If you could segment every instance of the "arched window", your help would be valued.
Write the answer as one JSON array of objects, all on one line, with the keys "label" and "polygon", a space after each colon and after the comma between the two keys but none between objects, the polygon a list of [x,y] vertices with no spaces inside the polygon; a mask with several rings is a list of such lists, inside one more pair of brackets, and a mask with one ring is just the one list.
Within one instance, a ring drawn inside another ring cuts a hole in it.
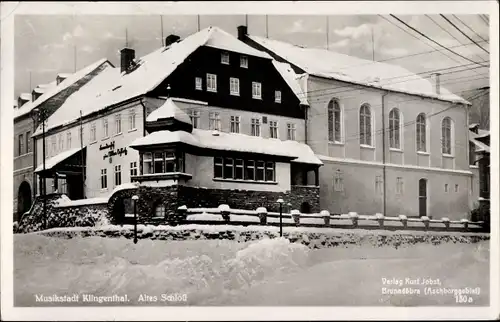
[{"label": "arched window", "polygon": [[417,151],[420,152],[427,152],[426,149],[427,145],[426,140],[426,117],[424,113],[422,113],[417,116],[416,125],[416,141]]},{"label": "arched window", "polygon": [[363,104],[360,109],[359,115],[360,123],[360,144],[365,145],[371,146],[372,144],[372,122],[371,109],[369,104]]},{"label": "arched window", "polygon": [[338,143],[342,142],[341,127],[341,110],[340,105],[338,100],[334,98],[329,102],[328,107],[328,138],[330,142],[338,142]]},{"label": "arched window", "polygon": [[442,153],[444,154],[451,155],[452,153],[452,122],[451,118],[447,117],[445,117],[442,122]]},{"label": "arched window", "polygon": [[401,149],[401,136],[400,117],[400,113],[399,109],[395,108],[390,111],[389,116],[389,132],[390,148],[399,149]]}]

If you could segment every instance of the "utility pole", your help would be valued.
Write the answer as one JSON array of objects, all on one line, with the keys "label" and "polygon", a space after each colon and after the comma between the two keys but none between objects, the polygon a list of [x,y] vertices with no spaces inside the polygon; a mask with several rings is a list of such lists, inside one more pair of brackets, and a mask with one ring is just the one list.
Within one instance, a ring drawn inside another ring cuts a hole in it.
[{"label": "utility pole", "polygon": [[266,15],[266,38],[269,38],[268,29],[268,15]]},{"label": "utility pole", "polygon": [[326,49],[329,50],[329,18],[330,17],[326,16]]},{"label": "utility pole", "polygon": [[161,45],[163,48],[164,44],[164,40],[163,27],[163,19],[161,14],[160,16],[161,32]]},{"label": "utility pole", "polygon": [[372,45],[372,61],[375,61],[375,52],[374,37],[374,30],[372,25],[371,31]]},{"label": "utility pole", "polygon": [[82,180],[82,199],[86,198],[85,197],[85,168],[84,161],[85,163],[84,157],[84,153],[83,146],[84,148],[83,141],[83,121],[82,110],[80,110],[80,136],[81,148],[81,152]]},{"label": "utility pole", "polygon": [[200,16],[200,15],[197,15],[197,21],[198,33],[201,29]]},{"label": "utility pole", "polygon": [[245,25],[247,28],[248,30],[248,15],[245,15]]},{"label": "utility pole", "polygon": [[76,43],[74,46],[74,72],[76,72],[77,68],[77,54]]}]

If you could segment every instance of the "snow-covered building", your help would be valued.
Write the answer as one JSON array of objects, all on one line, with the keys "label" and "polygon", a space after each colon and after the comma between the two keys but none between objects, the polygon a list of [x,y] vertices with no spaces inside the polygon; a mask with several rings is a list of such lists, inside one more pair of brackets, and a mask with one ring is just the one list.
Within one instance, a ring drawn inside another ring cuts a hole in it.
[{"label": "snow-covered building", "polygon": [[437,74],[424,78],[399,66],[365,60],[322,49],[301,47],[275,40],[249,35],[245,26],[239,26],[238,38],[245,43],[270,55],[278,61],[289,66],[290,73],[294,72],[309,104],[306,128],[307,143],[325,164],[320,169],[320,203],[322,208],[334,213],[353,211],[363,214],[383,213],[387,215],[427,216],[457,218],[465,218],[471,209],[474,198],[471,193],[474,177],[468,162],[469,149],[468,110],[470,103],[442,87]]},{"label": "snow-covered building", "polygon": [[[46,125],[46,142],[49,153],[44,168],[41,155],[37,155],[37,175],[48,178],[49,191],[65,192],[72,199],[110,197],[125,184],[136,183],[142,187],[151,188],[141,199],[150,202],[144,211],[147,216],[170,209],[182,201],[189,206],[217,206],[224,201],[232,207],[245,208],[263,206],[276,209],[278,198],[285,196],[286,202],[307,212],[319,210],[319,168],[322,164],[306,143],[305,118],[308,104],[293,74],[278,65],[269,55],[247,45],[228,33],[216,27],[210,27],[182,39],[172,35],[167,37],[165,46],[140,58],[135,58],[135,51],[130,48],[121,49],[121,67],[108,67],[72,95],[48,118]],[[41,127],[34,133],[37,149],[41,148]],[[175,196],[175,202],[168,199],[172,192]]]},{"label": "snow-covered building", "polygon": [[32,112],[36,107],[50,115],[60,107],[63,102],[91,79],[102,71],[105,67],[110,66],[109,62],[104,59],[83,68],[73,74],[65,74],[64,78],[59,77],[51,83],[38,85],[31,93],[21,93],[14,108],[14,194],[14,220],[16,220],[25,212],[30,209],[32,203],[33,197],[37,194],[33,166],[36,162],[34,158],[36,154],[41,157],[42,153],[42,149],[36,150],[36,145],[33,145],[32,135],[39,124],[32,119]]}]

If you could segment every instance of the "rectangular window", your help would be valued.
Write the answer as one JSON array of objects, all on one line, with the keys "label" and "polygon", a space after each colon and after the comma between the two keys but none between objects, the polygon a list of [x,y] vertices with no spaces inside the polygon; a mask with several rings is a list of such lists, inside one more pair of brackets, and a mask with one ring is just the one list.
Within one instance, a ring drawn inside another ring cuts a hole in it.
[{"label": "rectangular window", "polygon": [[341,170],[339,169],[335,172],[334,179],[334,191],[339,192],[343,192],[344,190],[343,178],[343,174]]},{"label": "rectangular window", "polygon": [[26,134],[26,152],[29,153],[31,152],[31,133],[29,130]]},{"label": "rectangular window", "polygon": [[458,192],[459,190],[459,185],[457,184],[455,184],[455,192]]},{"label": "rectangular window", "polygon": [[121,174],[121,165],[116,165],[115,168],[115,186],[121,185],[122,181]]},{"label": "rectangular window", "polygon": [[254,136],[261,136],[261,130],[260,119],[254,118],[252,118],[251,121],[251,135]]},{"label": "rectangular window", "polygon": [[231,116],[230,123],[230,132],[233,133],[240,133],[240,117],[238,116]]},{"label": "rectangular window", "polygon": [[153,159],[154,169],[154,173],[164,173],[164,155],[162,152],[158,152],[153,154],[154,160]]},{"label": "rectangular window", "polygon": [[265,162],[263,161],[256,161],[256,180],[259,181],[263,181],[265,180],[264,175],[265,177]]},{"label": "rectangular window", "polygon": [[22,155],[24,152],[24,135],[22,134],[20,134],[18,138],[18,155]]},{"label": "rectangular window", "polygon": [[129,113],[129,130],[133,130],[136,129],[136,113],[134,109],[131,109]]},{"label": "rectangular window", "polygon": [[72,142],[71,132],[68,131],[67,134],[67,148],[70,149],[71,149],[72,144],[71,140]]},{"label": "rectangular window", "polygon": [[383,181],[382,176],[378,175],[375,179],[375,187],[376,193],[380,193],[379,194],[383,193]]},{"label": "rectangular window", "polygon": [[130,177],[137,176],[138,172],[137,166],[137,162],[131,162],[130,165],[130,176],[132,176]]},{"label": "rectangular window", "polygon": [[95,122],[91,124],[90,131],[90,142],[95,142],[96,140],[96,124]]},{"label": "rectangular window", "polygon": [[275,181],[275,163],[273,162],[266,162],[266,167],[265,180],[268,181]]},{"label": "rectangular window", "polygon": [[262,87],[261,83],[257,82],[252,82],[252,98],[257,99],[261,99],[262,97],[262,93],[261,91]]},{"label": "rectangular window", "polygon": [[275,91],[275,102],[277,103],[281,103],[281,91],[277,91],[279,90]]},{"label": "rectangular window", "polygon": [[243,180],[244,176],[243,175],[243,167],[244,163],[242,159],[235,159],[235,174],[234,179],[241,180]]},{"label": "rectangular window", "polygon": [[275,182],[275,163],[270,161],[234,159],[229,157],[214,157],[214,178],[223,179],[243,180],[254,181],[260,181]]},{"label": "rectangular window", "polygon": [[207,91],[212,92],[217,92],[217,76],[214,74],[207,74]]},{"label": "rectangular window", "polygon": [[143,174],[152,174],[153,172],[152,154],[148,152],[143,154]]},{"label": "rectangular window", "polygon": [[122,133],[121,122],[121,115],[119,114],[118,113],[115,117],[115,134],[120,134]]},{"label": "rectangular window", "polygon": [[56,137],[54,134],[51,139],[51,155],[53,156],[57,154],[57,146]]},{"label": "rectangular window", "polygon": [[240,67],[244,68],[248,68],[248,57],[246,56],[241,56],[240,59]]},{"label": "rectangular window", "polygon": [[448,192],[448,184],[445,184],[444,187],[444,191],[447,192]]},{"label": "rectangular window", "polygon": [[202,78],[200,77],[195,77],[195,89],[198,90],[202,90]]},{"label": "rectangular window", "polygon": [[287,140],[295,140],[296,138],[296,125],[293,123],[287,123]]},{"label": "rectangular window", "polygon": [[270,138],[278,138],[278,125],[277,121],[271,121],[269,122],[270,130]]},{"label": "rectangular window", "polygon": [[221,55],[221,63],[224,64],[229,64],[229,53],[227,52],[222,52]]},{"label": "rectangular window", "polygon": [[217,112],[210,112],[209,115],[209,130],[216,130],[220,131],[221,129],[221,123],[220,114]]},{"label": "rectangular window", "polygon": [[64,149],[64,142],[62,133],[61,132],[58,136],[59,148],[59,152],[62,152]]},{"label": "rectangular window", "polygon": [[104,119],[103,120],[103,137],[104,139],[109,137],[108,122],[107,118],[106,118]]},{"label": "rectangular window", "polygon": [[190,110],[189,113],[190,119],[193,126],[193,128],[199,128],[200,112],[195,110]]},{"label": "rectangular window", "polygon": [[223,178],[223,158],[219,157],[215,157],[214,162],[214,177],[217,178]]},{"label": "rectangular window", "polygon": [[107,189],[107,169],[101,169],[101,189]]},{"label": "rectangular window", "polygon": [[226,179],[233,179],[234,177],[234,171],[233,173],[234,167],[234,163],[232,158],[224,158],[224,164],[223,177]]},{"label": "rectangular window", "polygon": [[237,78],[232,78],[231,76],[230,81],[230,94],[232,95],[239,96],[240,94],[240,88],[239,79]]},{"label": "rectangular window", "polygon": [[403,178],[401,177],[397,177],[396,180],[396,193],[400,195],[404,194],[403,193]]}]

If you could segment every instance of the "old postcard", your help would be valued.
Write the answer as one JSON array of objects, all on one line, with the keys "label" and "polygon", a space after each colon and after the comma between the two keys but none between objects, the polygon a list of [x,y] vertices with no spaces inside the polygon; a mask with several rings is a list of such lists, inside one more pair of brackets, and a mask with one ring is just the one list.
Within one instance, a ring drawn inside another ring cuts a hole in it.
[{"label": "old postcard", "polygon": [[498,116],[498,2],[378,2],[306,2],[2,3],[1,213],[2,227],[2,318],[9,320],[190,320],[479,319],[499,317]]}]

